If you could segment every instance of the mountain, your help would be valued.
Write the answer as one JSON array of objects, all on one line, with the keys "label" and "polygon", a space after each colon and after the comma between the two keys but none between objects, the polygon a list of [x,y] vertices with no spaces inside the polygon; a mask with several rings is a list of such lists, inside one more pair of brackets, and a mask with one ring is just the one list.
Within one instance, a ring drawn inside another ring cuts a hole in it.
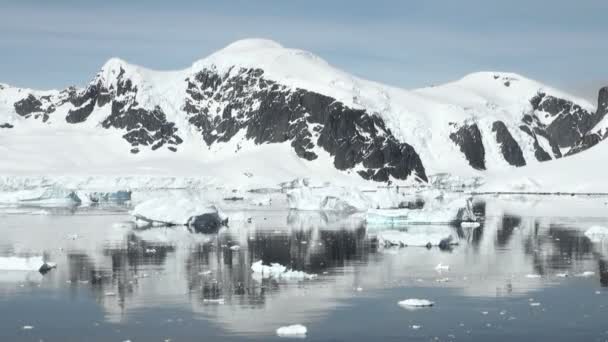
[{"label": "mountain", "polygon": [[163,169],[169,174],[189,173],[229,179],[258,176],[263,173],[276,182],[315,173],[330,179],[346,178],[384,182],[428,181],[431,175],[443,173],[471,177],[483,175],[487,171],[506,170],[575,154],[594,145],[606,137],[608,92],[605,87],[600,93],[598,106],[516,74],[496,72],[475,73],[448,84],[409,91],[360,79],[337,69],[309,52],[287,48],[268,40],[250,39],[236,42],[183,70],[168,72],[152,71],[115,58],[108,61],[86,87],[41,91],[0,85],[0,145],[6,152],[6,162],[0,166],[0,174],[71,173],[142,173]]}]

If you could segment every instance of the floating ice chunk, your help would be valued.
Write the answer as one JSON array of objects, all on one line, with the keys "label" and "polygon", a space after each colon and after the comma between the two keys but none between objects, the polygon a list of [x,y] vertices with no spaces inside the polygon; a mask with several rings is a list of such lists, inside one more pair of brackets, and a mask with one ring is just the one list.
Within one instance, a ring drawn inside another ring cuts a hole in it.
[{"label": "floating ice chunk", "polygon": [[410,327],[414,330],[419,330],[421,327],[421,325],[413,325]]},{"label": "floating ice chunk", "polygon": [[230,250],[235,251],[236,251],[240,250],[240,246],[238,245],[234,245],[230,247]]},{"label": "floating ice chunk", "polygon": [[21,328],[24,330],[32,330],[34,327],[30,325],[25,325]]},{"label": "floating ice chunk", "polygon": [[529,305],[533,307],[536,307],[541,306],[541,303],[537,302],[531,302]]},{"label": "floating ice chunk", "polygon": [[564,273],[560,273],[556,274],[556,277],[563,278],[565,278],[569,276],[570,275],[566,272]]},{"label": "floating ice chunk", "polygon": [[218,298],[216,299],[203,299],[203,302],[209,304],[214,304],[223,305],[225,303],[225,299],[223,298]]},{"label": "floating ice chunk", "polygon": [[528,274],[527,273],[526,278],[532,279],[541,278],[541,275],[537,274]]},{"label": "floating ice chunk", "polygon": [[298,271],[287,269],[287,267],[277,263],[273,263],[269,266],[263,264],[261,260],[252,264],[251,269],[253,272],[255,277],[262,278],[262,279],[269,278],[293,280],[297,280],[312,279],[317,276],[314,274],[309,274],[302,271]]},{"label": "floating ice chunk", "polygon": [[407,299],[402,301],[398,302],[398,305],[408,308],[431,307],[435,304],[435,303],[429,300],[423,299]]},{"label": "floating ice chunk", "polygon": [[293,189],[287,192],[287,198],[289,209],[320,211],[329,211],[352,212],[367,210],[370,206],[370,200],[358,190],[354,189],[331,187],[316,189],[305,187]]},{"label": "floating ice chunk", "polygon": [[591,271],[586,271],[576,275],[576,277],[591,277],[595,275],[595,272]]},{"label": "floating ice chunk", "polygon": [[136,206],[131,213],[138,223],[144,222],[149,225],[187,225],[192,227],[201,232],[217,230],[221,226],[227,224],[228,219],[219,209],[212,204],[198,198],[194,198],[178,196],[167,196],[169,197],[157,198],[146,201]]},{"label": "floating ice chunk", "polygon": [[63,206],[72,206],[81,204],[82,201],[74,191],[58,186],[46,186],[34,189],[5,192],[0,193],[0,203],[9,203],[32,204],[44,205]]},{"label": "floating ice chunk", "polygon": [[481,224],[478,222],[461,222],[460,226],[463,228],[476,228],[480,227]]},{"label": "floating ice chunk", "polygon": [[280,337],[305,337],[307,333],[307,328],[303,325],[299,324],[295,324],[295,325],[284,326],[279,328],[276,330],[276,334]]},{"label": "floating ice chunk", "polygon": [[603,241],[608,241],[608,228],[600,226],[593,226],[587,230],[584,234],[593,242],[595,243],[599,243]]},{"label": "floating ice chunk", "polygon": [[41,256],[34,257],[0,257],[0,270],[9,271],[38,271],[42,273],[45,273],[56,267],[56,264],[44,262],[43,257]]},{"label": "floating ice chunk", "polygon": [[105,295],[106,296],[110,297],[118,295],[114,292],[106,292]]},{"label": "floating ice chunk", "polygon": [[435,268],[436,271],[449,271],[450,267],[449,265],[444,265],[441,263],[439,263]]}]

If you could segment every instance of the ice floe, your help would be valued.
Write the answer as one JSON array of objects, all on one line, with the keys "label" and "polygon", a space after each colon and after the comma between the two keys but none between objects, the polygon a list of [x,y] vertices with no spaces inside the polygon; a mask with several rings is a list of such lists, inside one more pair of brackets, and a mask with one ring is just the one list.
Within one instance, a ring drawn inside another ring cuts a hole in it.
[{"label": "ice floe", "polygon": [[199,198],[176,196],[168,196],[150,199],[139,204],[132,210],[131,214],[139,225],[149,225],[153,226],[172,225],[183,225],[193,227],[204,232],[213,230],[227,224],[228,220],[227,216],[220,211],[215,205]]},{"label": "ice floe", "polygon": [[593,226],[583,233],[593,242],[595,243],[599,243],[603,241],[607,241],[608,243],[608,228],[601,226]]},{"label": "ice floe", "polygon": [[276,334],[280,337],[305,337],[307,333],[307,329],[306,326],[299,324],[295,324],[293,325],[285,326],[281,327],[276,330]]},{"label": "ice floe", "polygon": [[0,270],[9,271],[38,271],[42,273],[45,273],[54,268],[56,268],[56,264],[48,262],[45,262],[42,256],[28,257],[20,257],[12,256],[10,257],[0,257]]},{"label": "ice floe", "polygon": [[300,280],[311,279],[316,278],[317,275],[313,274],[309,274],[305,272],[301,271],[292,270],[282,265],[277,263],[273,263],[270,265],[264,265],[262,260],[252,263],[251,269],[253,272],[254,277],[265,279],[266,278],[270,278],[292,280]]}]

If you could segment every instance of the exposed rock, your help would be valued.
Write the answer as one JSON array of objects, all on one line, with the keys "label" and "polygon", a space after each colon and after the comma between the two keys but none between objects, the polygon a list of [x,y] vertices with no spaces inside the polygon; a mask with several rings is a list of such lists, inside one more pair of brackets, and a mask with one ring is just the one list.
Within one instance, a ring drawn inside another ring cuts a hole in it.
[{"label": "exposed rock", "polygon": [[572,146],[588,131],[599,122],[601,118],[594,113],[590,113],[576,104],[568,100],[557,98],[544,93],[540,93],[530,100],[534,110],[538,112],[542,112],[554,118],[547,128],[546,133],[562,148]]},{"label": "exposed rock", "polygon": [[472,167],[478,170],[485,170],[485,150],[482,141],[481,133],[476,123],[472,124],[465,124],[462,126],[458,127],[457,131],[450,134],[450,139],[458,146],[469,162]]},{"label": "exposed rock", "polygon": [[523,156],[522,150],[519,145],[512,136],[505,124],[501,121],[494,122],[492,127],[492,131],[496,133],[496,142],[500,145],[501,151],[506,161],[511,165],[520,167],[526,165],[526,162]]},{"label": "exposed rock", "polygon": [[220,75],[214,70],[203,70],[188,80],[188,95],[183,110],[190,114],[189,122],[201,131],[207,144],[229,140],[243,129],[247,138],[258,144],[291,141],[291,145],[298,156],[308,160],[317,159],[315,148],[320,147],[332,155],[336,169],[347,170],[361,164],[365,169],[358,172],[364,178],[387,182],[391,177],[404,180],[413,173],[423,181],[427,180],[425,170],[417,153],[410,145],[398,142],[379,117],[362,110],[355,110],[327,96],[301,89],[291,89],[263,77],[263,69],[243,69],[232,71],[225,75]]},{"label": "exposed rock", "polygon": [[4,124],[0,124],[0,128],[5,128],[9,129],[10,128],[14,128],[14,126],[8,123],[2,123]]}]

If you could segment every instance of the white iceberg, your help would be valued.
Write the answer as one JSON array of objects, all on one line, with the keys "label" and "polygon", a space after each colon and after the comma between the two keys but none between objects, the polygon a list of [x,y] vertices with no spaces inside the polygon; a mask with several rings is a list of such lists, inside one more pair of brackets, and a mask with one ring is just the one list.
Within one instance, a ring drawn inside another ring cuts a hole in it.
[{"label": "white iceberg", "polygon": [[398,302],[398,305],[408,308],[433,307],[435,303],[429,300],[425,299],[417,299],[411,298],[413,299],[408,299]]},{"label": "white iceberg", "polygon": [[595,243],[599,243],[603,241],[608,241],[608,228],[601,226],[593,226],[583,233],[593,242]]},{"label": "white iceberg", "polygon": [[148,225],[183,225],[206,230],[216,229],[223,225],[227,224],[227,216],[220,211],[216,206],[206,201],[196,198],[177,196],[170,196],[166,197],[156,198],[142,202],[132,210],[131,214],[139,225],[143,224]]},{"label": "white iceberg", "polygon": [[364,196],[363,193],[355,189],[333,187],[319,188],[301,187],[287,191],[287,201],[290,209],[315,211],[313,210],[330,211],[344,211],[348,212],[363,211],[369,207],[370,203],[369,199]]},{"label": "white iceberg", "polygon": [[0,270],[7,271],[33,271],[46,272],[53,268],[56,268],[56,264],[48,262],[50,263],[45,262],[42,256],[28,257],[19,257],[13,256],[11,257],[0,257]]},{"label": "white iceberg", "polygon": [[295,325],[284,326],[279,328],[276,330],[276,334],[280,337],[299,337],[297,336],[304,337],[307,333],[307,328],[303,325],[299,324],[295,324]]},{"label": "white iceberg", "polygon": [[292,280],[301,280],[317,278],[315,274],[309,274],[302,271],[291,270],[286,267],[282,265],[277,263],[273,263],[270,265],[264,265],[262,261],[254,262],[251,267],[254,277],[265,279],[270,278]]}]

